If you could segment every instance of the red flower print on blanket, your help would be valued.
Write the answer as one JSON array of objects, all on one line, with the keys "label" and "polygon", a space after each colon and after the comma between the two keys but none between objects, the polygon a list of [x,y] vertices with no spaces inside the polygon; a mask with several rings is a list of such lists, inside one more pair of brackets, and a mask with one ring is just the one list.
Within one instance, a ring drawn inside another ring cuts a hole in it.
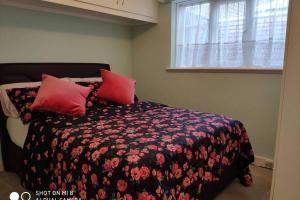
[{"label": "red flower print on blanket", "polygon": [[73,190],[74,196],[86,199],[198,199],[208,186],[219,181],[224,171],[236,163],[239,167],[237,172],[242,184],[248,186],[253,182],[248,166],[254,159],[252,148],[246,131],[242,123],[227,117],[208,113],[194,112],[188,110],[172,108],[159,104],[147,102],[136,102],[134,105],[120,106],[109,104],[89,107],[85,117],[77,118],[60,115],[48,115],[36,120],[31,124],[28,136],[25,143],[24,154],[25,171],[22,177],[27,188],[33,190]]}]

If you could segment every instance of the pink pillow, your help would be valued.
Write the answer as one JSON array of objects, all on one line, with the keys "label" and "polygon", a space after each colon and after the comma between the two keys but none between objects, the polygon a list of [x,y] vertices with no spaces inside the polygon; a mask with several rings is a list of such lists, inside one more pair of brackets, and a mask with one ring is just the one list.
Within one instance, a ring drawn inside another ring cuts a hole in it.
[{"label": "pink pillow", "polygon": [[86,99],[91,89],[88,87],[84,87],[71,82],[68,82],[49,75],[43,74],[42,77],[42,83],[36,98],[34,102],[31,106],[30,109],[34,110],[35,109],[54,112],[64,114],[75,116],[81,116],[85,115],[86,111]]},{"label": "pink pillow", "polygon": [[120,75],[111,72],[106,70],[100,69],[103,82],[101,86],[98,90],[97,92],[97,96],[106,100],[117,103],[125,105],[126,104],[130,104],[134,103],[135,87],[135,85],[136,81]]}]

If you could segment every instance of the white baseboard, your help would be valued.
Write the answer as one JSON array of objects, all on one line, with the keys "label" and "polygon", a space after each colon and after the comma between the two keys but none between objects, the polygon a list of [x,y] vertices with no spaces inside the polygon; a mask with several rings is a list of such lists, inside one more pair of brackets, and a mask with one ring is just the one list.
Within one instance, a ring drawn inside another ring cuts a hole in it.
[{"label": "white baseboard", "polygon": [[255,155],[255,162],[253,164],[256,166],[262,167],[270,169],[273,169],[274,163],[274,161],[270,159],[266,158],[262,156]]}]

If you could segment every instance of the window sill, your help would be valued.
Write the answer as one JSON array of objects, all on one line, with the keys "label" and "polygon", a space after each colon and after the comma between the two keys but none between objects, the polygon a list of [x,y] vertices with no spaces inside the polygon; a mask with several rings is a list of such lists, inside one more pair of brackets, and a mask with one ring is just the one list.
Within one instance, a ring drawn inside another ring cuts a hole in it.
[{"label": "window sill", "polygon": [[283,73],[283,69],[262,69],[252,68],[254,69],[248,68],[167,68],[166,71],[169,72],[180,72],[191,73],[195,72],[204,73],[246,73],[263,74],[281,74]]}]

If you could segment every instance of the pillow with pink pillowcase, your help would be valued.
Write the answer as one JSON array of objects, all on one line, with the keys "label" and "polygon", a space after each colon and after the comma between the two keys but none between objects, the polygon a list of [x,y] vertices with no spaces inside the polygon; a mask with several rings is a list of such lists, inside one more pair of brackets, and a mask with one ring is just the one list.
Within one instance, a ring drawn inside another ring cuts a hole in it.
[{"label": "pillow with pink pillowcase", "polygon": [[122,105],[133,104],[135,99],[135,87],[136,81],[134,80],[120,75],[106,70],[101,69],[100,71],[103,82],[97,92],[97,96],[106,100],[117,103]]},{"label": "pillow with pink pillowcase", "polygon": [[42,78],[42,83],[36,97],[34,103],[29,108],[33,110],[37,110],[48,111],[63,114],[74,116],[84,116],[86,112],[86,99],[92,89],[88,87],[84,87],[74,83],[64,81],[52,76],[43,73]]}]

